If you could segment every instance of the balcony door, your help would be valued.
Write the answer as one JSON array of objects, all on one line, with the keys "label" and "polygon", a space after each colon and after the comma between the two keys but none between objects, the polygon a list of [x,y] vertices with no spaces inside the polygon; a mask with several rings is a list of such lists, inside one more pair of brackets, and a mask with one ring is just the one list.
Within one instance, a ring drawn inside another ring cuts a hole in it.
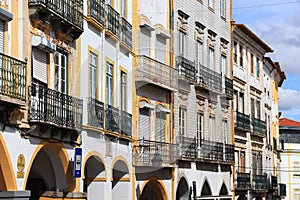
[{"label": "balcony door", "polygon": [[150,112],[151,110],[149,108],[145,107],[139,109],[139,139],[142,140],[149,140],[150,138]]}]

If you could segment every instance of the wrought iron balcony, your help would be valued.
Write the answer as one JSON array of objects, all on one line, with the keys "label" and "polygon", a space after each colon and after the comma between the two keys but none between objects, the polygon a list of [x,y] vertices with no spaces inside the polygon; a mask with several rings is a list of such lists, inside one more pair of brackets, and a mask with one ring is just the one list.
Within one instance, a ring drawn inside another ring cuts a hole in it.
[{"label": "wrought iron balcony", "polygon": [[66,34],[70,35],[72,38],[76,39],[80,36],[83,31],[83,13],[82,15],[83,7],[83,0],[30,0],[28,2],[32,20],[40,19],[44,22],[49,22],[55,30],[59,29],[61,31]]},{"label": "wrought iron balcony", "polygon": [[222,78],[221,74],[208,68],[203,66],[204,65],[200,65],[199,69],[200,69],[198,73],[197,71],[196,78],[196,82],[198,86],[205,88],[209,90],[213,90],[217,92],[222,92]]},{"label": "wrought iron balcony", "polygon": [[225,80],[225,95],[228,99],[233,100],[233,91],[234,93],[233,88],[233,80],[229,79],[229,78],[224,76]]},{"label": "wrought iron balcony", "polygon": [[179,136],[178,138],[178,142],[180,149],[180,157],[184,159],[193,159],[197,158],[197,142],[196,138],[191,138],[183,136]]},{"label": "wrought iron balcony", "polygon": [[121,26],[122,34],[121,40],[131,48],[132,48],[132,25],[124,18],[122,18]]},{"label": "wrought iron balcony", "polygon": [[253,134],[263,137],[266,137],[266,131],[267,133],[266,126],[266,122],[259,119],[254,118],[253,121]]},{"label": "wrought iron balcony", "polygon": [[284,197],[282,196],[286,196],[286,184],[284,184],[280,183],[279,186],[279,196]]},{"label": "wrought iron balcony", "polygon": [[24,102],[26,101],[26,63],[6,55],[0,53],[0,95],[7,97],[8,97],[8,101],[12,102],[11,99],[13,99]]},{"label": "wrought iron balcony", "polygon": [[236,175],[237,176],[236,179],[237,180],[236,183],[236,189],[241,190],[246,190],[251,188],[251,186],[250,173],[237,172]]},{"label": "wrought iron balcony", "polygon": [[250,131],[250,116],[243,113],[241,113],[237,111],[235,113],[235,127],[236,129],[240,129],[244,131]]},{"label": "wrought iron balcony", "polygon": [[136,81],[145,82],[146,82],[165,88],[172,90],[175,90],[178,86],[178,72],[177,70],[166,65],[160,62],[143,55],[138,55],[140,56],[136,56],[135,63],[135,77]]},{"label": "wrought iron balcony", "polygon": [[179,74],[182,78],[183,77],[192,82],[195,82],[196,69],[195,68],[195,63],[187,59],[182,56],[177,56],[176,59],[176,66],[179,72]]},{"label": "wrought iron balcony", "polygon": [[178,155],[178,146],[174,144],[155,141],[143,140],[139,140],[137,144],[133,146],[133,165],[136,166],[158,167],[167,167],[171,165],[177,159]]},{"label": "wrought iron balcony", "polygon": [[105,106],[105,104],[104,103],[93,98],[88,98],[88,125],[103,129],[104,128],[107,130],[131,137],[132,135],[132,115],[124,111],[120,111],[119,109],[114,107],[110,105]]},{"label": "wrought iron balcony", "polygon": [[213,141],[209,141],[203,139],[198,141],[198,145],[196,146],[200,147],[200,151],[198,151],[198,158],[205,160],[220,162],[226,162],[230,163],[234,161],[234,149],[233,145],[226,144],[218,142]]},{"label": "wrought iron balcony", "polygon": [[124,111],[121,111],[121,134],[132,137],[132,115]]},{"label": "wrought iron balcony", "polygon": [[267,176],[265,175],[253,175],[253,180],[252,178],[253,184],[253,189],[258,190],[267,189],[268,185]]},{"label": "wrought iron balcony", "polygon": [[29,117],[30,122],[42,123],[47,124],[54,125],[58,127],[75,130],[80,130],[82,125],[82,100],[76,98],[62,93],[48,88],[46,86],[34,83],[32,83],[31,90]]},{"label": "wrought iron balcony", "polygon": [[115,35],[118,37],[120,37],[120,15],[111,5],[107,5],[107,17],[106,28],[110,31]]},{"label": "wrought iron balcony", "polygon": [[88,124],[91,126],[97,127],[104,128],[104,103],[95,99],[91,98],[89,98],[88,101]]},{"label": "wrought iron balcony", "polygon": [[92,17],[93,18],[99,23],[103,26],[105,26],[105,18],[106,14],[104,1],[102,0],[89,0],[88,3],[88,17]]},{"label": "wrought iron balcony", "polygon": [[114,132],[119,132],[120,130],[120,120],[119,109],[114,107],[110,105],[108,105],[106,106],[105,125],[105,129]]}]

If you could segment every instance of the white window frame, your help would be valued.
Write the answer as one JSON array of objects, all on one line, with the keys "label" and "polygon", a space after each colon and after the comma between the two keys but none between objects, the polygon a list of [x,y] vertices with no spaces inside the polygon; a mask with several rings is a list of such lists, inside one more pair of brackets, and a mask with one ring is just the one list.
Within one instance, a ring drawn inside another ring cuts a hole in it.
[{"label": "white window frame", "polygon": [[120,80],[121,84],[121,109],[122,111],[126,111],[127,107],[127,73],[123,71],[121,71],[121,82]]},{"label": "white window frame", "polygon": [[112,105],[113,101],[113,87],[112,89],[113,85],[113,64],[112,64],[108,62],[106,62],[106,104],[108,105]]},{"label": "white window frame", "polygon": [[208,67],[212,70],[214,70],[215,66],[215,54],[214,56],[215,50],[213,48],[209,47],[208,52]]},{"label": "white window frame", "polygon": [[210,8],[214,8],[214,0],[208,0],[208,5]]},{"label": "white window frame", "polygon": [[98,58],[97,54],[94,53],[90,51],[90,57],[89,55],[90,61],[89,59],[90,71],[90,82],[89,80],[90,84],[90,97],[94,99],[96,98],[97,79],[97,68]]},{"label": "white window frame", "polygon": [[203,121],[204,117],[203,113],[198,112],[197,115],[197,136],[198,144],[201,144],[202,141],[201,141],[203,138]]},{"label": "white window frame", "polygon": [[185,46],[186,34],[184,32],[180,31],[179,32],[179,55],[183,56],[184,58],[185,54]]},{"label": "white window frame", "polygon": [[[56,52],[55,55],[55,89],[59,92],[66,94],[68,93],[67,88],[67,83],[68,77],[67,79],[68,71],[68,58],[67,54],[60,52]],[[63,62],[64,59],[64,64]]]},{"label": "white window frame", "polygon": [[215,141],[215,134],[216,126],[215,122],[216,124],[215,118],[214,116],[210,116],[209,119],[209,141]]},{"label": "white window frame", "polygon": [[179,135],[181,136],[185,136],[186,134],[186,113],[187,113],[185,108],[180,107],[179,110]]},{"label": "white window frame", "polygon": [[221,17],[226,18],[226,0],[220,0],[220,13]]}]

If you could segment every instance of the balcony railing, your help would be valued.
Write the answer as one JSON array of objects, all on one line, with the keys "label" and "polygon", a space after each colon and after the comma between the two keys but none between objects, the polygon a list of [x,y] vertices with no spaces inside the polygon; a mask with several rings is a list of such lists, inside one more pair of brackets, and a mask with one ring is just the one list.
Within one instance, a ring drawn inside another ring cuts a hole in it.
[{"label": "balcony railing", "polygon": [[106,14],[105,7],[105,2],[102,0],[89,0],[88,5],[88,16],[93,18],[102,25],[105,26],[105,18]]},{"label": "balcony railing", "polygon": [[43,17],[46,18],[42,20],[46,20],[50,21],[53,20],[52,23],[56,25],[61,24],[60,28],[63,30],[67,29],[66,32],[68,32],[70,27],[70,29],[75,29],[71,32],[73,32],[75,38],[78,38],[83,31],[83,13],[82,15],[83,7],[83,1],[81,0],[29,0],[29,6],[32,10],[33,9],[39,13],[39,18]]},{"label": "balcony railing", "polygon": [[278,186],[278,181],[276,176],[271,176],[271,182],[270,189],[276,189]]},{"label": "balcony railing", "polygon": [[104,128],[107,130],[131,137],[132,135],[132,115],[124,111],[120,111],[119,109],[114,107],[110,105],[105,105],[104,103],[93,98],[88,98],[88,125],[103,129]]},{"label": "balcony railing", "polygon": [[95,127],[104,128],[104,103],[95,99],[91,98],[89,98],[88,101],[88,124]]},{"label": "balcony railing", "polygon": [[279,196],[284,197],[282,196],[286,196],[286,184],[284,184],[280,183],[279,186]]},{"label": "balcony railing", "polygon": [[122,35],[121,40],[127,44],[131,49],[132,45],[132,25],[124,18],[122,18],[121,28],[122,30]]},{"label": "balcony railing", "polygon": [[141,56],[136,56],[135,76],[137,81],[146,81],[153,84],[170,89],[176,89],[178,86],[178,71],[175,69],[155,60],[143,55],[139,55]]},{"label": "balcony railing", "polygon": [[200,65],[199,69],[200,69],[196,76],[197,78],[196,77],[197,84],[198,84],[202,87],[209,89],[212,89],[218,92],[221,92],[222,90],[222,78],[221,74],[208,68],[203,66],[204,65]]},{"label": "balcony railing", "polygon": [[233,80],[232,80],[227,77],[225,77],[225,94],[227,98],[232,100],[233,98],[233,91],[234,93],[233,88]]},{"label": "balcony railing", "polygon": [[247,173],[237,172],[236,185],[236,189],[241,190],[246,190],[251,188],[251,186],[250,173]]},{"label": "balcony railing", "polygon": [[178,146],[174,144],[161,142],[145,140],[139,140],[137,145],[133,145],[133,165],[136,166],[160,167],[172,165],[171,164],[177,159],[178,155]]},{"label": "balcony railing", "polygon": [[267,189],[268,185],[267,176],[265,175],[253,175],[253,189],[257,190],[266,189]]},{"label": "balcony railing", "polygon": [[29,115],[29,120],[32,122],[44,123],[48,124],[52,124],[59,127],[76,130],[80,130],[82,125],[82,100],[76,98],[62,93],[55,90],[50,89],[43,85],[32,83],[31,90],[30,106]]},{"label": "balcony railing", "polygon": [[0,53],[0,94],[7,97],[16,99],[22,101],[26,101],[26,63],[6,55]]},{"label": "balcony railing", "polygon": [[235,113],[235,128],[244,130],[246,131],[250,131],[250,116],[243,113],[241,113],[237,111]]},{"label": "balcony railing", "polygon": [[180,154],[181,158],[189,159],[193,159],[197,157],[197,142],[196,138],[192,138],[181,136],[179,136],[178,141],[178,142],[180,149]]},{"label": "balcony railing", "polygon": [[107,24],[106,22],[107,27],[105,27],[115,35],[118,37],[120,36],[120,15],[111,5],[107,5]]},{"label": "balcony railing", "polygon": [[179,76],[180,75],[185,78],[192,82],[195,82],[196,69],[195,68],[195,63],[181,56],[177,56],[176,59],[176,66],[179,72]]},{"label": "balcony railing", "polygon": [[259,119],[254,118],[253,123],[253,133],[257,135],[262,137],[266,137],[266,131],[267,133],[266,126],[266,122]]}]

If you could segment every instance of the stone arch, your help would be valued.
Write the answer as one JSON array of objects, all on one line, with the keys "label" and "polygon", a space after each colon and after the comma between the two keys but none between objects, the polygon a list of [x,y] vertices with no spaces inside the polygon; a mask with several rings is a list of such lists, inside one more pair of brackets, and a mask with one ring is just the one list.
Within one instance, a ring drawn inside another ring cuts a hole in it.
[{"label": "stone arch", "polygon": [[153,177],[144,183],[141,194],[139,196],[138,200],[144,200],[148,199],[159,200],[167,200],[168,198],[165,187],[161,180],[160,181],[157,177]]},{"label": "stone arch", "polygon": [[210,186],[207,180],[205,180],[203,184],[201,192],[201,196],[211,196],[212,194]]},{"label": "stone arch", "polygon": [[219,195],[228,195],[228,190],[225,184],[226,183],[223,183],[220,190]]},{"label": "stone arch", "polygon": [[176,200],[188,200],[189,198],[189,187],[187,182],[185,178],[186,177],[182,177],[179,182],[177,187],[176,194]]},{"label": "stone arch", "polygon": [[129,170],[128,165],[126,161],[122,159],[119,159],[114,162],[113,161],[112,174],[112,199],[115,200],[126,200],[130,195],[129,190],[130,192],[130,181]]}]

